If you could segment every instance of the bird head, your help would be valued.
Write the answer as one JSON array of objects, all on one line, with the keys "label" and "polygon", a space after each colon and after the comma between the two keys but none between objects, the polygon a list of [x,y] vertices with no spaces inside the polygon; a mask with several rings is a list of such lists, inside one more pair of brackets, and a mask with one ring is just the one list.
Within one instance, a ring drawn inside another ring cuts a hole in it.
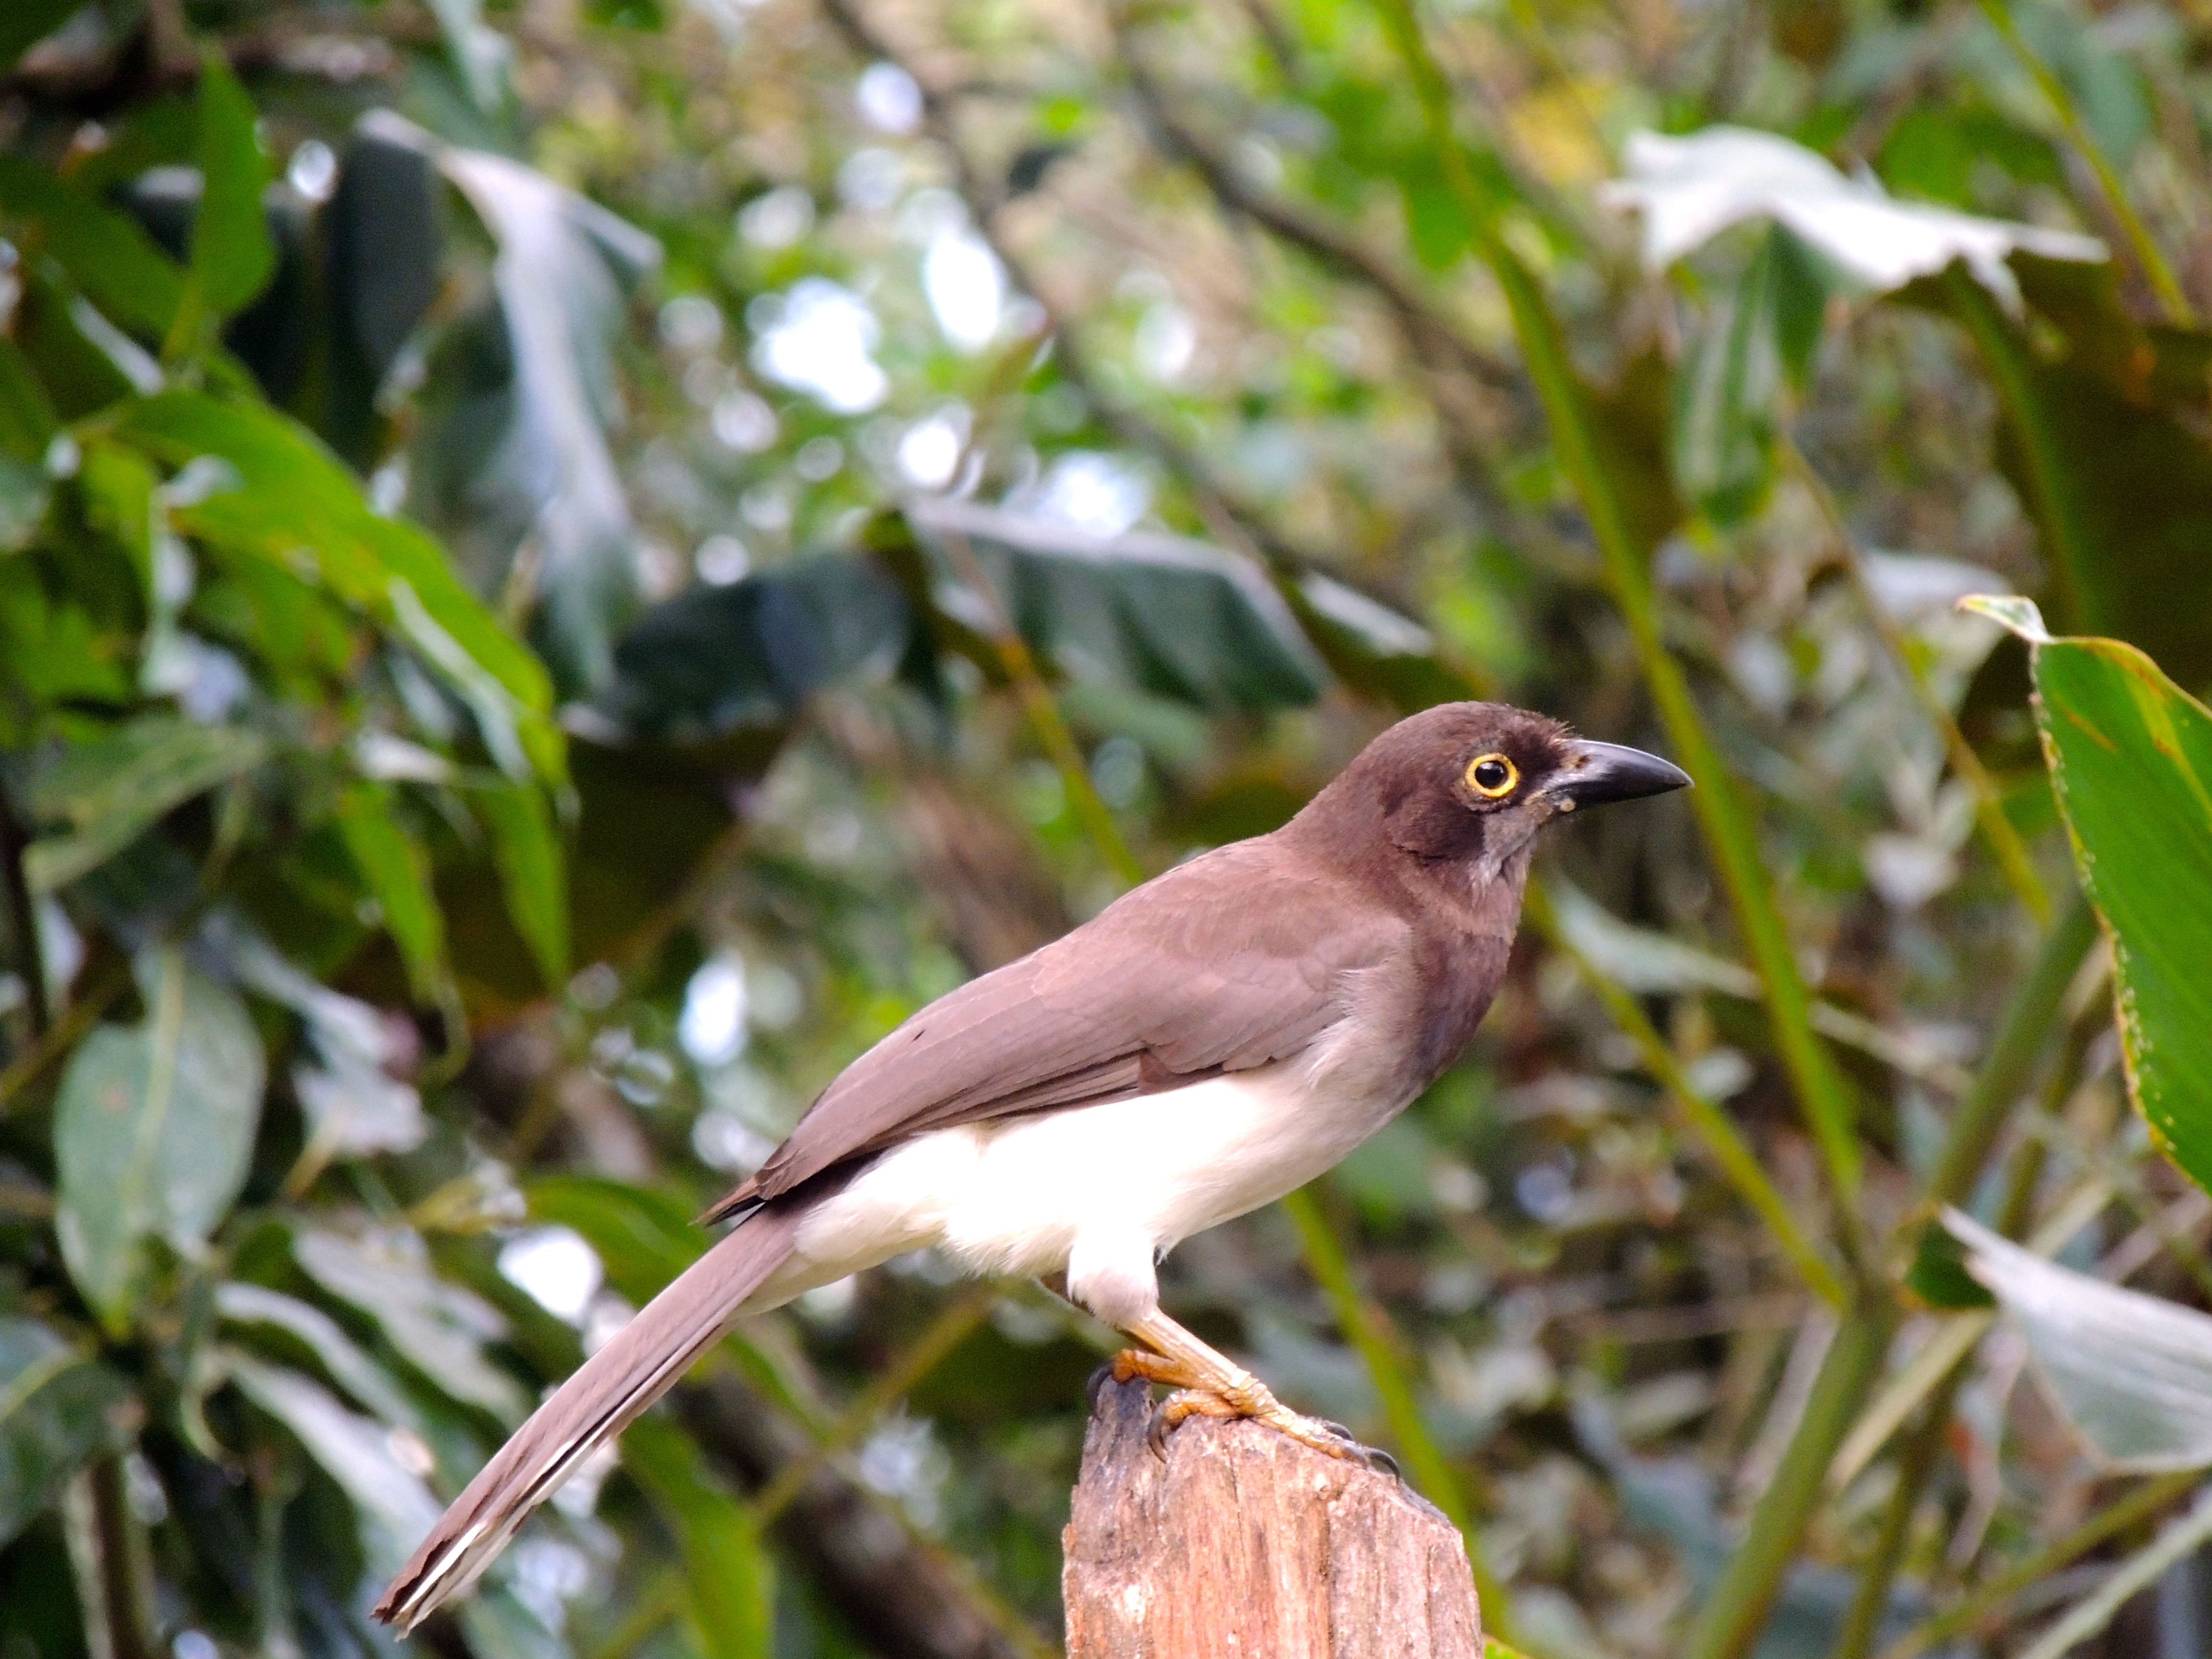
[{"label": "bird head", "polygon": [[1419,859],[1474,864],[1495,872],[1524,861],[1537,830],[1559,816],[1607,803],[1659,794],[1690,785],[1690,776],[1671,763],[1633,748],[1579,738],[1558,720],[1507,705],[1471,702],[1440,705],[1403,720],[1376,738],[1308,810],[1346,827],[1376,814],[1390,843]]}]

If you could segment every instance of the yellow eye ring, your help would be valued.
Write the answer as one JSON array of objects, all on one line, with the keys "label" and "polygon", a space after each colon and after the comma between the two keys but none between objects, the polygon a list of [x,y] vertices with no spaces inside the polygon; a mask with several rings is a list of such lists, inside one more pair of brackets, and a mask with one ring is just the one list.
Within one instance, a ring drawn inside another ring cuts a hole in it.
[{"label": "yellow eye ring", "polygon": [[1479,756],[1470,762],[1464,775],[1467,784],[1476,793],[1486,799],[1498,799],[1511,793],[1520,782],[1518,769],[1509,757],[1500,753],[1492,752]]}]

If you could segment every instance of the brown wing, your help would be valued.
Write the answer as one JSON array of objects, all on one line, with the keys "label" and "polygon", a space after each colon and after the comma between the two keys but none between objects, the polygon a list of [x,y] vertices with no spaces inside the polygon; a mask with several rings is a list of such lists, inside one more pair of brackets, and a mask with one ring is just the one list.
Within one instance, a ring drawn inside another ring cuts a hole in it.
[{"label": "brown wing", "polygon": [[842,1161],[950,1123],[1149,1093],[1206,1073],[1247,1068],[1296,1053],[1342,1015],[1348,974],[1405,950],[1410,927],[1337,878],[1325,878],[1272,837],[1219,848],[1147,883],[1051,945],[971,981],[921,1011],[860,1057],[830,1085],[762,1170],[709,1213],[713,1219],[775,1197]]}]

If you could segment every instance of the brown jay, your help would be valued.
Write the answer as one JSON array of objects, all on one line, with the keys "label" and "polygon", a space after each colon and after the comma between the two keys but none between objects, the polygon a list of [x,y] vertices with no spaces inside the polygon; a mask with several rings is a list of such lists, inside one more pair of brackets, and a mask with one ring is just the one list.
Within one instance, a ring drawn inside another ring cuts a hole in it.
[{"label": "brown jay", "polygon": [[1070,1297],[1145,1345],[1116,1361],[1117,1374],[1172,1384],[1164,1423],[1196,1413],[1253,1417],[1334,1455],[1355,1450],[1334,1428],[1290,1412],[1255,1377],[1164,1316],[1158,1305],[1156,1261],[1182,1238],[1276,1200],[1319,1176],[1389,1121],[1458,1058],[1504,975],[1538,830],[1561,813],[1684,787],[1686,774],[1643,751],[1577,738],[1559,721],[1503,705],[1468,702],[1431,708],[1388,729],[1281,830],[1203,854],[1138,887],[1054,943],[962,987],[914,1015],[842,1073],[761,1169],[708,1213],[736,1224],[549,1397],[460,1494],[386,1592],[377,1614],[408,1628],[471,1584],[537,1504],[677,1381],[737,1321],[908,1250],[933,1246],[971,1273],[1060,1277]]}]

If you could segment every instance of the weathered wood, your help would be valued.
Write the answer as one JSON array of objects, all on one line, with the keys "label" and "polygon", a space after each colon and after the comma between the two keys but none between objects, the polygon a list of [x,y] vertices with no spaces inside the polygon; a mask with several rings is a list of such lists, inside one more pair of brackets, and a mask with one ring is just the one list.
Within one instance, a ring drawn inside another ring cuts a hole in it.
[{"label": "weathered wood", "polygon": [[1063,1535],[1067,1659],[1477,1659],[1480,1650],[1479,1608],[1462,1542],[1454,1527],[1388,1474],[1328,1457],[1252,1423],[1191,1419],[1172,1434],[1163,1462],[1146,1442],[1152,1401],[1145,1385],[1106,1383],[1088,1429],[1071,1521]]}]

